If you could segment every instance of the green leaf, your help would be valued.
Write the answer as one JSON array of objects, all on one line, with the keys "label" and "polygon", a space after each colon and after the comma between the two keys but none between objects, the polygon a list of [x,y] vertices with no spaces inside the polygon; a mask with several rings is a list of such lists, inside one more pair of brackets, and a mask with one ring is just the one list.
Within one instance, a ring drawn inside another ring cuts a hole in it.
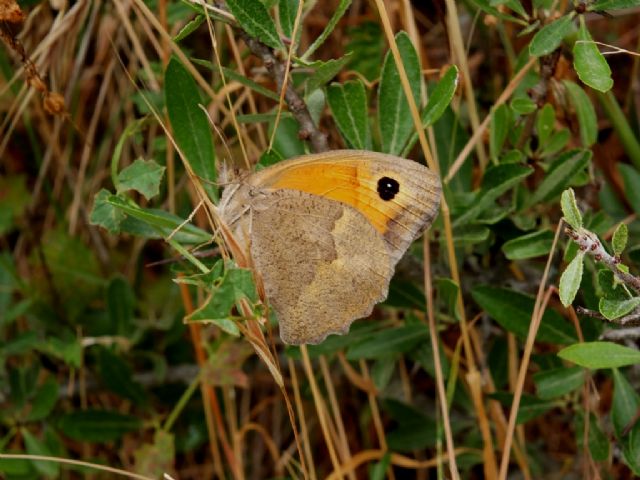
[{"label": "green leaf", "polygon": [[16,408],[22,408],[25,404],[28,398],[32,395],[36,388],[37,376],[40,369],[39,364],[35,363],[28,366],[19,366],[17,365],[13,368],[8,370],[9,400]]},{"label": "green leaf", "polygon": [[200,229],[189,223],[185,224],[183,219],[178,216],[162,210],[154,209],[143,209],[129,199],[114,195],[109,195],[105,201],[141,223],[138,224],[131,222],[131,218],[127,218],[121,225],[123,230],[133,234],[143,236],[149,238],[166,238],[172,234],[174,239],[179,242],[192,244],[205,243],[211,240],[211,234]]},{"label": "green leaf", "polygon": [[382,403],[382,408],[399,426],[395,429],[390,431],[387,435],[387,441],[390,449],[400,451],[407,452],[430,447],[435,446],[437,438],[436,424],[434,420],[428,417],[421,411],[412,406],[393,399],[385,399]]},{"label": "green leaf", "polygon": [[166,168],[157,164],[154,160],[145,161],[141,159],[137,159],[132,164],[121,171],[118,176],[118,194],[131,189],[139,192],[148,200],[155,196],[159,193],[159,187]]},{"label": "green leaf", "polygon": [[640,423],[637,421],[623,442],[623,459],[632,472],[636,477],[640,477]]},{"label": "green leaf", "polygon": [[[430,341],[425,340],[414,349],[410,353],[411,358],[419,364],[432,378],[436,378],[436,373],[433,350],[433,347]],[[439,339],[438,341],[441,366],[443,374],[445,378],[449,377],[450,368],[450,363],[448,359],[444,348]]]},{"label": "green leaf", "polygon": [[584,90],[575,83],[564,79],[563,83],[569,95],[569,98],[575,110],[580,129],[580,135],[581,141],[584,147],[589,147],[597,141],[597,136],[598,130],[596,113],[593,105],[590,99]]},{"label": "green leaf", "polygon": [[[516,420],[516,424],[523,424],[547,412],[552,408],[557,407],[557,403],[555,401],[539,399],[532,395],[524,394],[521,397]],[[510,407],[513,402],[513,394],[505,392],[496,392],[490,395],[490,398],[497,400],[506,407]]]},{"label": "green leaf", "polygon": [[537,32],[533,38],[529,46],[529,52],[531,56],[542,56],[550,53],[557,49],[562,41],[572,30],[572,21],[575,14],[573,11],[571,14],[564,16],[546,25]]},{"label": "green leaf", "polygon": [[561,198],[561,207],[565,221],[576,231],[580,230],[582,227],[582,216],[577,204],[575,197],[575,193],[571,187],[562,193]]},{"label": "green leaf", "polygon": [[492,159],[497,162],[509,130],[511,122],[510,110],[506,104],[503,104],[492,110],[491,115],[490,140],[490,151]]},{"label": "green leaf", "polygon": [[[595,461],[606,461],[609,457],[609,453],[610,441],[601,429],[597,418],[594,414],[590,414],[590,420],[588,428],[588,444],[591,455]],[[584,416],[581,411],[576,416],[576,420],[574,430],[576,433],[576,445],[584,445]]]},{"label": "green leaf", "polygon": [[390,465],[391,457],[391,452],[386,452],[378,462],[376,462],[369,466],[368,475],[369,473],[368,480],[384,480],[386,477],[387,473],[386,473]]},{"label": "green leaf", "polygon": [[26,184],[26,175],[7,175],[3,171],[3,175],[0,179],[0,236],[9,232],[15,227],[14,220],[22,217],[31,200],[31,196]]},{"label": "green leaf", "polygon": [[565,348],[558,353],[561,358],[587,368],[592,369],[600,369],[615,368],[640,363],[640,351],[610,342],[598,341],[575,344]]},{"label": "green leaf", "polygon": [[121,224],[126,217],[126,215],[119,209],[107,201],[112,194],[107,189],[102,189],[94,196],[94,204],[90,216],[90,223],[93,225],[97,225],[103,227],[111,233],[119,233]]},{"label": "green leaf", "polygon": [[51,336],[39,344],[36,348],[37,350],[62,360],[69,365],[76,368],[80,368],[82,361],[82,346],[78,338],[77,338],[67,331],[63,331],[58,337]]},{"label": "green leaf", "polygon": [[352,55],[348,54],[338,59],[333,59],[326,61],[321,61],[315,62],[312,66],[316,68],[314,72],[307,81],[306,88],[307,92],[312,92],[317,89],[322,87],[339,73],[350,59]]},{"label": "green leaf", "polygon": [[212,135],[208,117],[200,105],[202,101],[196,84],[190,73],[186,69],[178,60],[172,58],[167,67],[165,74],[165,97],[169,119],[170,119],[174,137],[182,153],[196,175],[203,180],[203,186],[211,198],[217,199],[215,154]]},{"label": "green leaf", "polygon": [[479,8],[486,13],[500,19],[504,20],[518,24],[522,26],[526,26],[527,22],[520,19],[512,15],[503,12],[503,11],[496,8],[490,3],[490,0],[471,0],[471,3]]},{"label": "green leaf", "polygon": [[519,260],[537,257],[548,254],[552,246],[554,235],[551,231],[547,230],[534,232],[509,240],[503,244],[502,249],[506,257],[510,260]]},{"label": "green leaf", "polygon": [[174,435],[164,430],[158,429],[154,434],[153,443],[146,443],[140,446],[134,451],[135,465],[133,471],[148,478],[169,478],[165,473],[174,469],[175,461],[175,442]]},{"label": "green leaf", "polygon": [[640,6],[640,0],[598,0],[592,5],[588,7],[587,11],[609,11],[623,9],[632,8]]},{"label": "green leaf", "polygon": [[25,333],[16,334],[10,339],[0,344],[0,355],[5,358],[14,355],[23,355],[34,349],[34,347],[40,343],[37,333],[32,331],[24,332]]},{"label": "green leaf", "polygon": [[640,172],[634,167],[630,165],[621,163],[617,163],[618,170],[623,181],[625,196],[635,213],[640,215]]},{"label": "green leaf", "polygon": [[575,175],[587,166],[592,156],[591,150],[571,150],[560,155],[556,160],[542,182],[536,189],[527,202],[528,207],[549,201],[558,195],[569,186]]},{"label": "green leaf", "polygon": [[229,80],[236,81],[249,88],[257,93],[277,102],[279,101],[279,94],[263,86],[251,79],[232,69],[223,66],[220,70],[216,64],[208,60],[198,59],[192,59],[192,62],[196,64],[201,65],[215,72],[221,72],[227,80],[227,84]]},{"label": "green leaf", "polygon": [[565,367],[557,368],[536,373],[533,378],[536,385],[537,396],[542,399],[550,399],[563,396],[579,388],[583,384],[585,377],[585,371],[582,367],[577,366],[573,367]]},{"label": "green leaf", "polygon": [[63,415],[58,422],[58,428],[67,436],[77,441],[103,443],[118,440],[125,434],[129,432],[139,431],[142,427],[142,421],[135,416],[122,414],[115,411],[107,410],[90,409],[88,410],[79,410]]},{"label": "green leaf", "polygon": [[525,96],[521,96],[513,99],[510,103],[510,107],[516,114],[523,115],[527,115],[534,112],[537,108],[536,104],[529,97]]},{"label": "green leaf", "polygon": [[319,125],[320,121],[326,105],[326,97],[324,89],[318,88],[305,96],[305,100],[311,117],[315,125]]},{"label": "green leaf", "polygon": [[37,421],[45,419],[50,414],[58,400],[58,383],[53,377],[49,377],[37,390],[31,403],[31,408],[25,419],[27,421]]},{"label": "green leaf", "polygon": [[622,300],[618,299],[599,298],[599,310],[602,315],[609,320],[614,320],[630,313],[640,305],[640,297],[636,297]]},{"label": "green leaf", "polygon": [[574,300],[581,283],[583,271],[584,252],[579,252],[565,269],[561,276],[559,284],[559,296],[562,304],[566,307],[570,305]]},{"label": "green leaf", "polygon": [[611,410],[611,418],[616,436],[621,440],[623,431],[630,421],[636,414],[640,406],[640,397],[633,386],[629,382],[625,376],[615,367],[613,373],[614,389]]},{"label": "green leaf", "polygon": [[[21,433],[25,443],[26,451],[29,455],[40,456],[52,456],[52,453],[44,442],[38,439],[25,428],[21,428]],[[38,472],[43,475],[49,477],[57,477],[60,472],[59,464],[51,461],[37,460],[32,460],[33,465]]]},{"label": "green leaf", "polygon": [[455,247],[470,245],[484,242],[491,236],[491,230],[484,225],[470,224],[457,227],[453,229],[453,239]]},{"label": "green leaf", "polygon": [[108,389],[124,398],[131,400],[135,405],[142,406],[147,402],[147,395],[143,387],[133,379],[133,372],[130,366],[120,357],[107,348],[101,347],[98,356],[98,366],[101,380]]},{"label": "green leaf", "polygon": [[[378,122],[381,139],[381,148],[383,152],[397,155],[401,153],[410,136],[414,129],[411,113],[400,79],[393,55],[388,51],[383,64],[378,93]],[[404,31],[396,34],[396,41],[413,95],[414,100],[419,107],[420,104],[420,95],[421,75],[419,59],[408,35]]]},{"label": "green leaf", "polygon": [[[453,64],[445,73],[432,91],[430,92],[428,102],[421,115],[422,128],[424,129],[436,123],[444,113],[449,105],[455,93],[458,83],[458,68]],[[413,131],[409,140],[403,151],[401,156],[407,157],[411,149],[415,144],[418,139],[418,133]]]},{"label": "green leaf", "polygon": [[495,205],[495,201],[503,194],[521,182],[525,178],[533,172],[532,168],[527,166],[516,164],[503,164],[488,168],[485,172],[482,186],[473,204],[453,222],[454,226],[462,225],[476,219],[478,216],[489,208]]},{"label": "green leaf", "polygon": [[611,270],[607,269],[602,269],[598,271],[598,285],[602,291],[602,294],[604,298],[612,300],[626,300],[630,298],[630,295],[628,291],[615,276]]},{"label": "green leaf", "polygon": [[[534,298],[514,290],[486,285],[479,285],[472,290],[472,297],[481,308],[504,328],[513,333],[521,339],[526,339],[528,332],[535,302]],[[577,339],[574,329],[559,313],[552,309],[546,308],[536,337],[537,341],[558,344],[574,343]]]},{"label": "green leaf", "polygon": [[620,256],[626,247],[628,240],[628,226],[624,223],[620,223],[614,232],[612,239],[612,245],[615,256],[616,255]]},{"label": "green leaf", "polygon": [[92,301],[99,297],[105,281],[100,269],[94,251],[87,247],[79,237],[72,237],[64,230],[59,228],[45,232],[40,241],[42,246],[43,260],[46,264],[48,281],[54,283],[46,289],[55,291],[57,305],[63,306],[68,316],[67,320],[75,319],[85,308]]},{"label": "green leaf", "polygon": [[408,324],[401,327],[383,330],[375,333],[350,346],[347,351],[347,359],[351,360],[366,359],[374,359],[394,353],[405,353],[412,349],[428,337],[428,330],[424,324]]},{"label": "green leaf", "polygon": [[571,137],[571,133],[566,127],[552,134],[552,135],[545,145],[543,145],[539,154],[542,157],[547,157],[556,153],[561,150],[565,148],[569,141]]},{"label": "green leaf", "polygon": [[113,329],[113,334],[118,335],[126,335],[130,334],[133,326],[133,319],[135,296],[133,291],[127,280],[121,276],[115,276],[109,283],[107,289],[106,298],[107,308],[109,316],[110,324]]},{"label": "green leaf", "polygon": [[585,25],[583,16],[581,21],[578,38],[573,47],[574,63],[574,67],[581,81],[592,88],[601,92],[607,92],[613,85],[613,80],[611,77],[611,70],[606,60],[593,40]]},{"label": "green leaf", "polygon": [[540,147],[545,145],[553,132],[555,121],[555,111],[552,105],[547,102],[542,109],[540,109],[536,118],[536,130]]},{"label": "green leaf", "polygon": [[422,113],[421,117],[423,128],[426,128],[434,124],[442,115],[450,103],[455,93],[458,83],[459,78],[457,65],[451,65],[436,85],[434,89],[430,92],[428,102]]},{"label": "green leaf", "polygon": [[[306,153],[304,144],[299,137],[299,133],[300,127],[298,122],[292,118],[282,118],[278,125],[273,144],[273,149],[281,158],[286,159],[301,155]],[[273,127],[271,123],[270,128],[270,135]]]},{"label": "green leaf", "polygon": [[[299,3],[299,0],[280,0],[278,6],[280,26],[281,26],[283,34],[290,39],[292,38],[295,20]],[[300,27],[297,31],[301,32]]]},{"label": "green leaf", "polygon": [[226,270],[219,283],[211,288],[211,293],[202,307],[201,307],[186,318],[187,321],[197,321],[212,322],[228,333],[237,336],[239,335],[239,329],[236,323],[229,318],[231,310],[240,300],[246,299],[251,303],[257,303],[258,297],[251,271],[243,268],[231,267]]},{"label": "green leaf", "polygon": [[[14,478],[9,475],[14,475],[18,478],[23,478],[27,479],[36,478],[37,473],[31,461],[24,459],[12,459],[0,458],[0,472],[9,477],[6,478]],[[9,450],[5,453],[22,454],[25,452],[21,450]]]},{"label": "green leaf", "polygon": [[319,37],[315,39],[301,58],[302,61],[307,61],[316,50],[321,46],[331,33],[348,8],[351,4],[352,0],[340,0],[339,5],[335,8],[335,12],[327,24],[324,30]]},{"label": "green leaf", "polygon": [[202,14],[198,14],[185,25],[185,26],[181,28],[177,35],[173,39],[177,44],[194,32],[206,21],[206,17]]},{"label": "green leaf", "polygon": [[266,8],[259,0],[228,0],[226,3],[232,13],[242,28],[246,32],[252,37],[256,38],[265,44],[276,50],[281,48],[282,44],[274,22]]},{"label": "green leaf", "polygon": [[383,390],[386,388],[394,373],[397,360],[397,354],[391,354],[386,356],[383,356],[375,360],[371,369],[371,378],[378,390]]},{"label": "green leaf", "polygon": [[371,139],[368,121],[367,98],[364,85],[360,79],[342,84],[335,83],[327,86],[327,100],[338,128],[345,141],[350,148],[361,149],[371,149]]}]

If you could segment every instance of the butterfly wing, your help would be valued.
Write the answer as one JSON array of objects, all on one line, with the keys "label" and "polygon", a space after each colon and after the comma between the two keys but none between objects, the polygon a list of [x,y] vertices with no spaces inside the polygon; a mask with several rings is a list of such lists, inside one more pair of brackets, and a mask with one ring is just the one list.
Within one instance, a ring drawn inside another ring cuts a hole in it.
[{"label": "butterfly wing", "polygon": [[377,152],[350,150],[337,150],[318,154],[308,155],[284,161],[254,174],[250,178],[251,184],[263,191],[279,189],[297,190],[334,200],[350,206],[362,214],[386,241],[390,252],[395,261],[399,260],[409,246],[433,221],[438,212],[441,188],[438,176],[422,164],[411,160]]},{"label": "butterfly wing", "polygon": [[263,193],[251,209],[251,253],[256,269],[262,277],[266,294],[279,319],[281,339],[288,344],[319,343],[329,334],[346,332],[353,321],[369,315],[375,304],[386,298],[394,264],[384,239],[364,216],[355,209],[335,201],[296,190],[280,189]]}]

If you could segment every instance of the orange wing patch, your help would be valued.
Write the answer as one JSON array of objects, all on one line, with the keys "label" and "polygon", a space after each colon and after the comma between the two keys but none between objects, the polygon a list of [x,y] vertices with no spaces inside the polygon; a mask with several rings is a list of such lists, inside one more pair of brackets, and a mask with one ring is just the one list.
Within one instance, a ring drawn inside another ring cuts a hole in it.
[{"label": "orange wing patch", "polygon": [[372,176],[372,172],[362,164],[355,164],[315,163],[293,165],[282,171],[267,185],[271,188],[280,188],[297,190],[334,200],[351,206],[363,214],[377,231],[384,235],[387,230],[387,224],[395,216],[393,212],[393,202],[386,202],[380,199],[376,191],[376,182]]}]

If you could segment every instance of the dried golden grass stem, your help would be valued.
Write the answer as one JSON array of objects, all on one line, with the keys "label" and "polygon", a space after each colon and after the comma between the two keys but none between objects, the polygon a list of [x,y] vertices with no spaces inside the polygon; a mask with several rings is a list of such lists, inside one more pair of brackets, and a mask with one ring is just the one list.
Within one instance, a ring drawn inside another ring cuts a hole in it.
[{"label": "dried golden grass stem", "polygon": [[[226,95],[227,103],[230,111],[230,115],[234,128],[238,135],[237,136],[243,159],[246,167],[250,168],[250,163],[245,146],[243,132],[237,119],[237,116],[235,112],[233,102],[229,93],[227,90]],[[206,19],[210,37],[213,48],[215,61],[224,89],[226,86],[226,79],[223,71],[219,53],[217,40],[215,34],[212,20],[207,11]]]},{"label": "dried golden grass stem", "polygon": [[69,213],[69,225],[68,230],[70,235],[75,235],[78,224],[78,219],[80,207],[86,195],[90,195],[93,192],[85,192],[83,187],[85,187],[85,178],[90,161],[93,157],[94,151],[93,142],[100,122],[103,109],[111,83],[116,63],[115,58],[112,58],[108,65],[94,105],[93,111],[88,128],[85,134],[85,139],[78,169],[73,197]]},{"label": "dried golden grass stem", "polygon": [[433,298],[433,288],[431,270],[429,237],[426,234],[423,239],[424,273],[425,296],[427,313],[428,324],[433,355],[437,394],[441,413],[449,463],[449,467],[452,478],[459,478],[456,460],[454,453],[454,444],[448,409],[448,405],[445,385],[439,350],[439,337],[435,317],[435,308]]},{"label": "dried golden grass stem", "polygon": [[238,477],[240,480],[245,478],[244,473],[241,436],[239,435],[238,422],[238,413],[236,408],[236,404],[234,386],[224,385],[220,387],[222,394],[222,398],[224,403],[225,413],[225,417],[229,431],[229,436],[232,440],[231,443],[237,467]]},{"label": "dried golden grass stem", "polygon": [[101,464],[66,458],[42,455],[18,454],[14,454],[0,453],[0,459],[9,460],[47,461],[57,463],[63,465],[70,465],[82,467],[105,472],[137,480],[154,480],[154,478]]},{"label": "dried golden grass stem", "polygon": [[[351,454],[343,421],[340,410],[340,405],[337,398],[331,375],[330,374],[326,358],[324,355],[320,355],[319,362],[332,411],[333,415],[333,423],[335,424],[338,436],[338,443],[340,455],[343,463],[350,462]],[[349,478],[352,480],[357,480],[353,472],[349,472]]]},{"label": "dried golden grass stem", "polygon": [[[507,420],[505,416],[501,405],[496,401],[490,401],[488,405],[489,414],[493,421],[497,445],[501,447],[505,442],[507,426]],[[513,444],[513,450],[515,458],[518,463],[525,480],[531,480],[531,474],[525,453],[517,442]],[[475,354],[478,359],[478,363],[482,365],[486,365],[482,342],[476,328],[471,328],[470,334],[474,349]],[[483,373],[483,390],[487,396],[496,392],[496,390],[490,370],[484,368]],[[477,319],[483,314],[478,314]]]},{"label": "dried golden grass stem", "polygon": [[[359,466],[372,461],[379,461],[388,452],[384,450],[364,450],[353,456],[350,464],[342,466],[342,469],[334,470],[327,478],[327,480],[336,480],[343,477],[346,472],[357,469]],[[393,452],[390,457],[390,464],[398,466],[407,469],[412,469],[417,470],[434,468],[443,462],[447,461],[447,458],[442,456],[426,460],[419,461]],[[475,452],[475,450],[467,448],[459,448],[454,451],[454,455],[458,455],[462,454]]]},{"label": "dried golden grass stem", "polygon": [[[386,452],[388,451],[388,447],[385,433],[376,397],[377,393],[375,390],[368,390],[368,399],[371,411],[372,420],[375,428],[379,444],[382,450]],[[365,359],[359,360],[362,376],[366,382],[373,384],[369,374],[369,371]],[[393,470],[390,466],[387,470],[387,474],[391,480],[395,480],[395,475]]]},{"label": "dried golden grass stem", "polygon": [[308,472],[310,480],[316,480],[317,478],[311,447],[311,441],[309,437],[305,415],[296,371],[295,364],[290,357],[288,360],[289,371],[291,376],[292,386],[294,394],[294,399],[297,413],[300,424],[300,428],[302,436],[302,444],[306,458],[306,463],[308,466]]},{"label": "dried golden grass stem", "polygon": [[336,451],[331,435],[329,423],[329,419],[327,416],[327,410],[325,404],[317,384],[306,345],[301,345],[300,348],[305,373],[310,384],[315,406],[322,432],[334,470],[340,470],[340,463],[337,456]]},{"label": "dried golden grass stem", "polygon": [[[447,18],[448,32],[451,48],[458,63],[461,69],[463,77],[463,83],[471,127],[474,132],[478,130],[480,126],[479,117],[476,105],[475,96],[468,63],[467,59],[466,50],[462,36],[457,8],[456,4],[454,0],[445,0],[447,12]],[[483,144],[479,142],[476,145],[476,152],[478,156],[480,169],[482,172],[486,168],[487,162],[487,156]]]},{"label": "dried golden grass stem", "polygon": [[287,56],[284,68],[284,74],[280,91],[277,110],[272,134],[269,143],[269,150],[272,150],[280,119],[285,102],[285,96],[288,87],[292,55],[293,55],[296,44],[297,32],[299,30],[304,2],[298,2],[298,4],[292,32],[292,40],[287,52]]},{"label": "dried golden grass stem", "polygon": [[[220,438],[225,456],[235,477],[235,461],[224,430],[224,425],[221,419],[216,395],[213,387],[207,385],[205,381],[201,381],[200,386],[205,413],[205,418],[209,435],[209,444],[210,450],[214,464],[214,470],[220,479],[225,479],[224,471],[222,467],[221,455],[219,450],[218,437]],[[200,368],[206,368],[206,355],[202,346],[201,329],[200,325],[195,323],[189,323],[189,329],[192,343],[196,357],[197,362]],[[181,283],[179,286],[186,316],[194,312],[192,297],[186,284]],[[214,408],[218,407],[218,416],[214,415]],[[214,424],[214,420],[217,424],[217,430]]]},{"label": "dried golden grass stem", "polygon": [[539,287],[523,354],[511,408],[505,441],[502,453],[499,475],[499,480],[505,480],[507,475],[511,448],[520,401],[523,391],[525,379],[536,335],[544,312],[551,295],[555,291],[555,287],[549,287],[548,292],[544,293],[552,260],[555,252],[560,232],[562,231],[563,222],[562,220],[558,223],[552,245]]},{"label": "dried golden grass stem", "polygon": [[[124,4],[121,0],[117,0],[113,2],[121,24],[129,39],[135,55],[133,56],[141,65],[146,75],[145,76],[151,89],[156,92],[161,90],[160,85],[152,68],[149,60],[142,45],[139,37],[130,21],[129,15],[130,5]],[[141,16],[138,20],[141,27],[146,34],[149,41],[154,47],[158,56],[161,56],[163,51],[161,45],[153,34],[147,22],[145,22],[145,17]],[[156,28],[161,29],[159,22]]]},{"label": "dried golden grass stem", "polygon": [[[361,375],[354,369],[346,358],[343,351],[339,351],[336,355],[348,379],[353,385],[369,394],[377,395],[378,393],[374,383],[373,383],[368,375],[365,378],[364,371]],[[360,365],[362,368],[362,361]]]},{"label": "dried golden grass stem", "polygon": [[[382,0],[375,0],[376,5],[379,12],[385,35],[396,64],[403,89],[408,102],[423,154],[430,168],[439,173],[439,168],[430,150],[417,106],[415,102],[397,44],[396,44],[391,25]],[[453,243],[453,236],[448,206],[444,194],[441,198],[441,212],[443,217],[449,262],[453,280],[460,286],[460,281]],[[475,369],[475,364],[468,337],[464,307],[461,292],[458,293],[458,304],[461,314],[461,329],[464,341],[465,354],[472,373]],[[483,418],[484,408],[481,396],[471,395],[478,402],[476,406],[485,444],[485,452],[492,448],[490,433],[486,417]],[[459,477],[455,463],[452,462],[452,475],[454,479]],[[455,446],[447,444],[449,458],[453,457],[452,451]]]},{"label": "dried golden grass stem", "polygon": [[[188,57],[184,53],[173,41],[169,33],[164,30],[154,15],[142,0],[133,0],[134,4],[145,19],[149,22],[162,38],[166,38],[170,42],[171,50],[194,78],[196,82],[203,90],[208,97],[215,98],[215,93],[212,88],[190,61]],[[160,48],[157,52],[159,56],[162,52]],[[115,0],[115,2],[120,2],[123,0]]]},{"label": "dried golden grass stem", "polygon": [[[247,422],[240,428],[236,434],[234,443],[240,446],[246,434],[252,431],[258,433],[263,440],[274,462],[277,468],[280,463],[280,455],[278,447],[269,433],[264,426],[254,422]],[[276,476],[283,477],[283,471],[276,471]],[[280,465],[279,469],[283,468]]]}]

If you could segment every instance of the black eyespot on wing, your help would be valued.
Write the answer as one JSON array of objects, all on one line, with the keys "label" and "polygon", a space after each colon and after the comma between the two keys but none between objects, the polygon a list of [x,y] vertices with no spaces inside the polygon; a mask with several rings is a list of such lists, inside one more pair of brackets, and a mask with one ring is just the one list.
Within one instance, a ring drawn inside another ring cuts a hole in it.
[{"label": "black eyespot on wing", "polygon": [[399,191],[400,187],[398,181],[392,178],[386,176],[379,179],[377,186],[377,191],[381,199],[387,201],[392,200]]}]

